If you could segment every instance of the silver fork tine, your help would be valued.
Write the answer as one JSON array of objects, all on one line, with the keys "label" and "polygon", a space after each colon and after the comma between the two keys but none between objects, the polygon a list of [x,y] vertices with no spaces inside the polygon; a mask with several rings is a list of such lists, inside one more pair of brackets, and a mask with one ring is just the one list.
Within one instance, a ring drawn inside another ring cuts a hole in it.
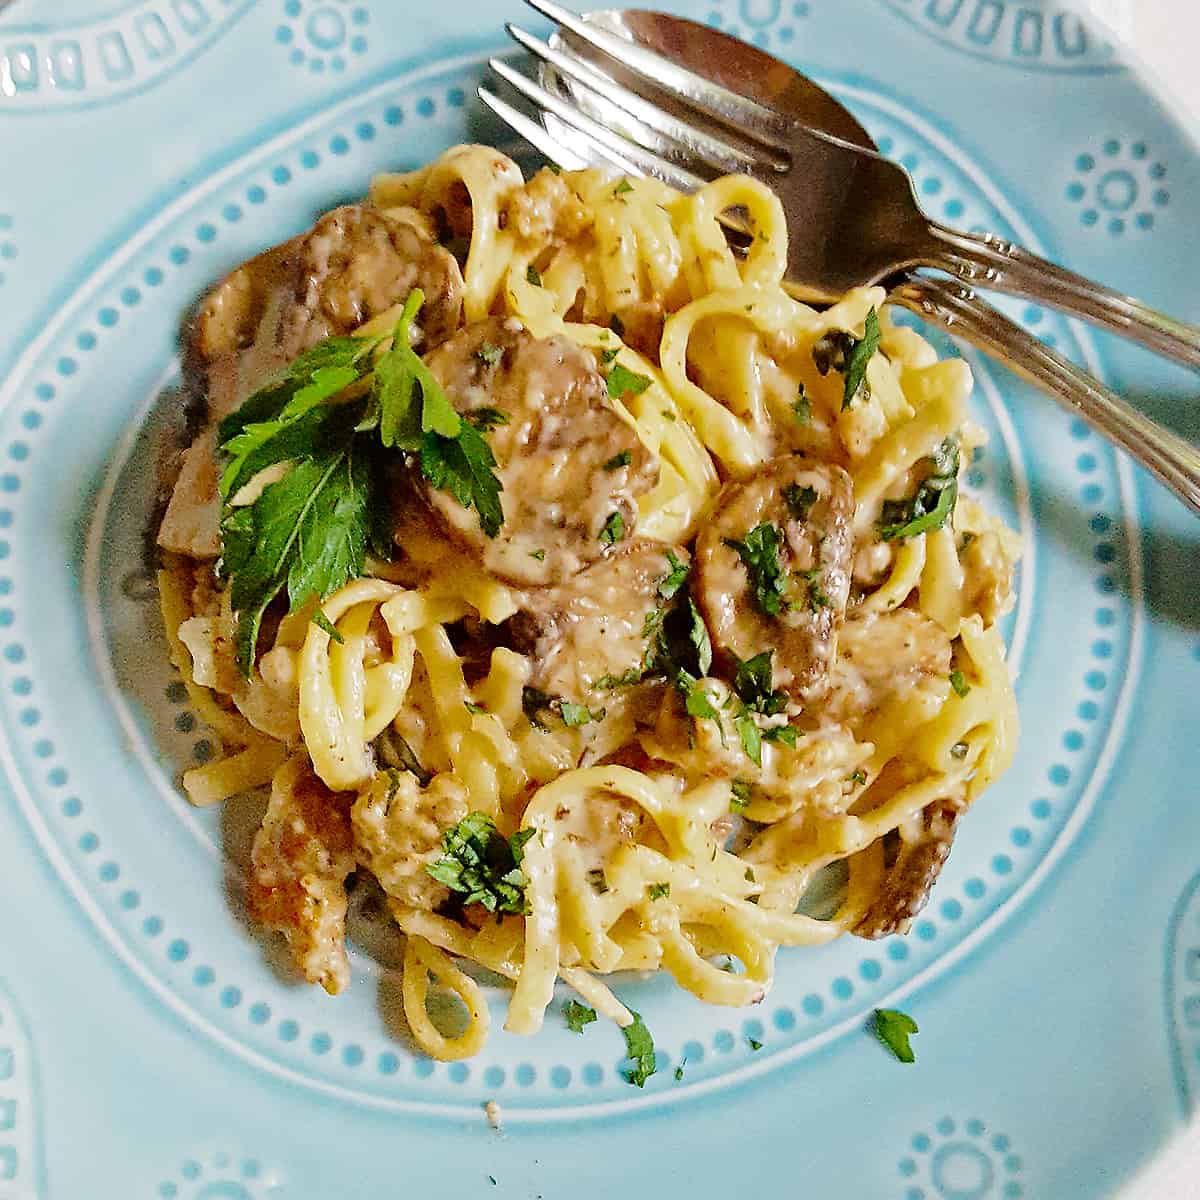
[{"label": "silver fork tine", "polygon": [[624,160],[629,165],[622,169],[635,176],[650,175],[681,191],[691,192],[703,186],[703,179],[609,130],[599,123],[515,70],[500,59],[489,59],[489,66],[517,91],[588,139],[592,144],[604,149],[608,158]]},{"label": "silver fork tine", "polygon": [[558,72],[629,116],[633,136],[647,149],[661,148],[662,137],[679,144],[679,149],[687,158],[700,160],[722,173],[740,173],[769,175],[775,164],[765,165],[753,156],[724,141],[674,117],[656,105],[620,84],[588,61],[556,49],[509,22],[505,27],[516,42]]},{"label": "silver fork tine", "polygon": [[[585,159],[553,138],[544,127],[497,96],[482,85],[476,90],[480,100],[525,140],[531,144],[546,158],[565,170],[579,170],[589,166]],[[634,172],[630,164],[618,165],[618,169]]]},{"label": "silver fork tine", "polygon": [[635,43],[580,19],[577,15],[549,0],[525,0],[532,7],[582,40],[619,62],[622,66],[662,87],[688,106],[699,110],[778,150],[789,150],[792,123],[770,109],[704,78]]}]

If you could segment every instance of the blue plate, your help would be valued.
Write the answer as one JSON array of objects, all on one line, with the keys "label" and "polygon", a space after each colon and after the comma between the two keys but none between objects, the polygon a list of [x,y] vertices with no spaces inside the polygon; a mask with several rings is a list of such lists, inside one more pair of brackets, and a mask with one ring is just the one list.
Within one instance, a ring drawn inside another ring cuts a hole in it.
[{"label": "blue plate", "polygon": [[[1181,1126],[1200,1089],[1200,604],[1200,524],[1093,434],[1003,372],[976,360],[975,415],[992,435],[968,482],[1025,534],[1028,550],[1010,636],[1025,730],[1016,767],[970,814],[928,908],[908,938],[781,953],[777,987],[757,1010],[708,1009],[657,979],[627,987],[660,1045],[660,1071],[641,1092],[623,1081],[619,1032],[596,1025],[577,1037],[555,1022],[533,1041],[497,1034],[479,1060],[447,1066],[413,1054],[395,1020],[394,943],[363,917],[355,921],[354,986],[337,1001],[293,981],[274,942],[250,932],[238,904],[238,873],[257,814],[250,804],[196,812],[179,798],[177,772],[212,751],[167,663],[142,545],[158,447],[180,424],[176,335],[181,316],[212,279],[364,187],[373,171],[416,165],[461,139],[516,149],[472,97],[506,18],[526,18],[515,1],[473,0],[428,11],[376,0],[18,0],[0,19],[0,796],[0,1198],[239,1200],[386,1196],[716,1199],[734,1193],[918,1200],[1109,1196]],[[834,89],[912,174],[929,212],[955,225],[992,229],[1192,320],[1200,319],[1200,153],[1145,80],[1071,10],[1048,0],[712,0],[674,6],[794,61]],[[1185,434],[1200,435],[1195,377],[1034,307],[1008,304],[1010,313]],[[901,1005],[920,1021],[915,1067],[895,1063],[865,1030],[872,1008]],[[500,1103],[503,1132],[485,1123],[485,1101]]]}]

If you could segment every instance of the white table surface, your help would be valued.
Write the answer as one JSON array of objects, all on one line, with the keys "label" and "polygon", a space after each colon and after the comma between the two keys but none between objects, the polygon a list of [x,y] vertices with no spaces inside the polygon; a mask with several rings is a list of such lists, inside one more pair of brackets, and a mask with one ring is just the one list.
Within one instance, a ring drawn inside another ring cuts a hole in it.
[{"label": "white table surface", "polygon": [[[1157,75],[1174,107],[1191,118],[1200,138],[1200,70],[1196,70],[1200,46],[1200,0],[1076,0],[1083,7],[1088,7],[1133,48],[1149,71]],[[1125,1191],[1125,1200],[1198,1200],[1200,1196],[1200,1122],[1193,1122],[1192,1129]]]}]

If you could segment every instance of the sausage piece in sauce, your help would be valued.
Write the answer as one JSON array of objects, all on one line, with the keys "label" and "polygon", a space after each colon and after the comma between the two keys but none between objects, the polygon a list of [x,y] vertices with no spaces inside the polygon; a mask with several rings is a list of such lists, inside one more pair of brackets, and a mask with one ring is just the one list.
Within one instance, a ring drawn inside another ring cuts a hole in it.
[{"label": "sausage piece in sauce", "polygon": [[696,598],[717,648],[743,661],[773,650],[774,685],[803,703],[822,694],[836,651],[836,636],[845,614],[852,557],[853,488],[849,476],[840,467],[814,464],[791,454],[767,462],[755,478],[726,485],[696,543]]},{"label": "sausage piece in sauce", "polygon": [[426,364],[444,388],[454,409],[465,415],[484,408],[497,409],[504,419],[485,435],[497,462],[505,520],[496,538],[486,536],[474,511],[464,508],[449,492],[425,486],[425,498],[451,533],[476,553],[487,571],[514,583],[541,587],[561,583],[598,559],[616,551],[633,536],[637,518],[637,497],[655,486],[659,467],[631,428],[608,403],[606,386],[592,355],[564,337],[535,338],[515,320],[494,318],[469,326],[427,356]]}]

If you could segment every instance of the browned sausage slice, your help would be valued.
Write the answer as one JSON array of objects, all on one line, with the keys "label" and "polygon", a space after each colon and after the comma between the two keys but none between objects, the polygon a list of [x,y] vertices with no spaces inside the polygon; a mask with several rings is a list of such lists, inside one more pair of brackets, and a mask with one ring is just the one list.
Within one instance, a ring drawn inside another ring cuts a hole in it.
[{"label": "browned sausage slice", "polygon": [[564,337],[535,338],[514,319],[492,318],[465,328],[425,358],[456,410],[465,415],[486,408],[498,410],[504,419],[487,433],[502,487],[503,525],[495,539],[484,534],[476,512],[463,507],[449,492],[425,486],[425,498],[453,535],[476,553],[487,570],[509,581],[541,587],[564,582],[593,561],[615,552],[633,535],[637,518],[636,499],[657,481],[658,465],[608,401],[606,385],[592,355]]},{"label": "browned sausage slice", "polygon": [[774,684],[802,702],[822,694],[836,650],[836,634],[844,619],[852,557],[853,488],[849,476],[840,467],[814,464],[792,454],[768,461],[754,479],[726,484],[696,544],[696,596],[716,646],[743,661],[773,650]]}]

